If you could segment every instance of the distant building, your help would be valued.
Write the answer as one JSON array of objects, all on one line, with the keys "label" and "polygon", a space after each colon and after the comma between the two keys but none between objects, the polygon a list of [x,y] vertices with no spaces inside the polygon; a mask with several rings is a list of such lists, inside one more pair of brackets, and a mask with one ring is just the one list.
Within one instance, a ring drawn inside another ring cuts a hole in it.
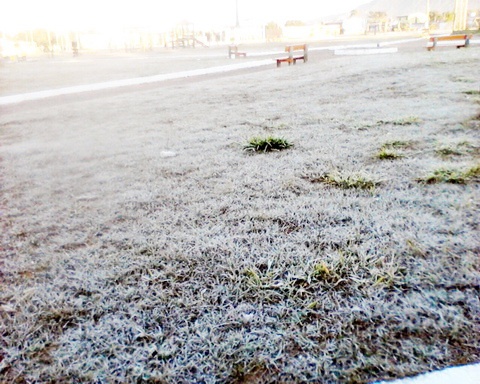
[{"label": "distant building", "polygon": [[336,36],[340,35],[343,31],[342,22],[338,21],[334,21],[336,22],[328,22],[324,24],[323,25],[323,32],[325,36]]},{"label": "distant building", "polygon": [[366,30],[367,20],[360,16],[355,16],[357,15],[349,17],[342,22],[342,33],[346,35],[353,35],[364,34]]}]

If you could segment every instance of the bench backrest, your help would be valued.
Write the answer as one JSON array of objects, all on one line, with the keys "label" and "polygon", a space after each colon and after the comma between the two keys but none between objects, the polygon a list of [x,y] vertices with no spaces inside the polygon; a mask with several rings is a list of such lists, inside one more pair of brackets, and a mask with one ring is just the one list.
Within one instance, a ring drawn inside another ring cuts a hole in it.
[{"label": "bench backrest", "polygon": [[307,44],[302,44],[304,45],[294,45],[285,47],[285,52],[290,52],[303,50],[304,51],[308,50],[307,49]]},{"label": "bench backrest", "polygon": [[436,41],[434,40],[441,41],[449,41],[462,40],[466,40],[470,38],[472,36],[464,35],[451,35],[447,36],[443,36],[431,37],[430,40],[432,42]]}]

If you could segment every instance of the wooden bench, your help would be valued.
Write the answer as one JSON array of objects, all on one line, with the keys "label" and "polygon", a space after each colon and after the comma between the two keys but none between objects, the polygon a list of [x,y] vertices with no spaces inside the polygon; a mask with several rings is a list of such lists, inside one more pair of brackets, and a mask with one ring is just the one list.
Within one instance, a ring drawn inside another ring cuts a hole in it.
[{"label": "wooden bench", "polygon": [[241,57],[246,57],[246,52],[239,52],[238,50],[238,46],[229,46],[229,52],[228,50],[229,58],[231,59],[233,55],[234,58]]},{"label": "wooden bench", "polygon": [[447,36],[438,36],[430,38],[427,47],[428,51],[434,50],[439,42],[453,42],[453,44],[444,44],[447,45],[454,45],[458,49],[462,47],[468,47],[472,36],[470,35],[451,35]]},{"label": "wooden bench", "polygon": [[277,67],[280,67],[281,63],[284,62],[288,62],[289,65],[294,64],[296,64],[297,59],[298,60],[303,60],[305,64],[308,60],[308,47],[307,43],[302,45],[298,45],[286,46],[285,51],[290,55],[286,58],[280,58],[276,60],[277,62]]}]

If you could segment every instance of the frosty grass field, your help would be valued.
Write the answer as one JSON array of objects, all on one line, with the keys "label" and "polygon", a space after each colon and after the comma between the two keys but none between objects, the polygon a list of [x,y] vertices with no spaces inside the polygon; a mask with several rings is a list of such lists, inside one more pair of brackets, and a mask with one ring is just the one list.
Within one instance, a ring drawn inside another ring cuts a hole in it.
[{"label": "frosty grass field", "polygon": [[[46,382],[273,383],[362,383],[404,377],[436,369],[480,361],[480,188],[480,46],[460,50],[445,48],[429,53],[421,43],[392,54],[349,57],[317,52],[307,64],[256,69],[80,95],[72,95],[0,107],[0,381],[16,383]],[[224,57],[181,52],[155,56],[141,54],[115,58],[89,56],[0,65],[1,96],[220,65],[231,63]],[[290,146],[280,151],[252,151],[251,139],[282,139]]]}]

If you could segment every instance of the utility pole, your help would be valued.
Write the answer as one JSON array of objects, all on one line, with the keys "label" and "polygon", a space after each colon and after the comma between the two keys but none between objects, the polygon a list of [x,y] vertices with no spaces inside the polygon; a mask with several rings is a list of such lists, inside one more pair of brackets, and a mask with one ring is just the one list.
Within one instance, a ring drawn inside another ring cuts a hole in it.
[{"label": "utility pole", "polygon": [[454,31],[463,31],[467,28],[466,27],[468,8],[468,0],[455,0],[455,16],[453,28]]},{"label": "utility pole", "polygon": [[426,13],[427,17],[426,26],[426,30],[429,31],[430,27],[430,0],[426,0]]},{"label": "utility pole", "polygon": [[236,0],[236,26],[237,28],[240,27],[239,18],[238,0]]},{"label": "utility pole", "polygon": [[234,42],[234,44],[237,44],[240,38],[240,28],[239,15],[239,11],[238,0],[235,0],[235,5],[236,19],[236,23],[234,28],[232,28],[233,35],[232,38],[232,42]]}]

